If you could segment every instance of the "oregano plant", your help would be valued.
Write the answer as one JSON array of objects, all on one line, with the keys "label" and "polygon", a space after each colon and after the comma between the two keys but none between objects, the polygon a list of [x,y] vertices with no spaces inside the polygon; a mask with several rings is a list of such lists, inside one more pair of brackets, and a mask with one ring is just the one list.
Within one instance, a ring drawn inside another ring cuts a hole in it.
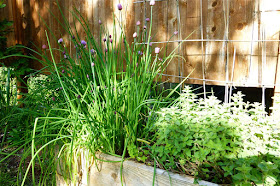
[{"label": "oregano plant", "polygon": [[188,85],[177,100],[177,102],[170,107],[161,109],[158,113],[158,119],[155,124],[157,129],[156,134],[157,138],[152,148],[154,156],[167,167],[174,170],[179,170],[194,176],[199,179],[209,180],[218,183],[233,183],[238,184],[257,183],[278,183],[280,178],[278,169],[279,163],[279,146],[280,142],[279,135],[279,130],[277,130],[277,122],[272,122],[272,118],[267,115],[262,107],[260,103],[252,103],[244,102],[243,97],[244,95],[240,92],[233,95],[230,103],[222,104],[215,96],[211,95],[206,99],[198,98]]}]

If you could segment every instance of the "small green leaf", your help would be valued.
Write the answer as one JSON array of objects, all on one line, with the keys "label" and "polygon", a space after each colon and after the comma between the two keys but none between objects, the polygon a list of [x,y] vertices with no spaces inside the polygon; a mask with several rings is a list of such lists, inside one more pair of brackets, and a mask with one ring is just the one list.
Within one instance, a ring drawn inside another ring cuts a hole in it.
[{"label": "small green leaf", "polygon": [[0,8],[2,8],[6,7],[6,4],[0,4]]},{"label": "small green leaf", "polygon": [[244,179],[243,178],[243,175],[240,173],[233,175],[233,179],[240,180]]}]

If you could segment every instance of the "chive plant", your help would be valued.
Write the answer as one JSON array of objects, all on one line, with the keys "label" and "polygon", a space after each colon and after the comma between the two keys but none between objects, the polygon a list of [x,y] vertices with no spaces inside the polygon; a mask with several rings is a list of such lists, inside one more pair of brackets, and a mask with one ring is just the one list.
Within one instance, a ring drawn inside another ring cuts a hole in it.
[{"label": "chive plant", "polygon": [[[65,39],[56,37],[47,25],[46,35],[48,43],[42,46],[42,52],[38,47],[38,51],[28,49],[41,58],[33,56],[26,56],[44,64],[49,73],[47,85],[42,88],[47,89],[48,94],[42,95],[43,90],[39,88],[34,92],[30,99],[38,94],[48,99],[43,106],[44,116],[36,118],[31,136],[31,148],[26,152],[31,153],[31,161],[24,176],[21,181],[23,185],[31,168],[33,184],[39,181],[35,179],[36,165],[34,160],[37,160],[42,172],[39,182],[45,185],[48,173],[56,170],[56,166],[51,165],[56,162],[55,157],[64,158],[64,169],[65,176],[72,176],[74,171],[74,160],[73,155],[80,149],[87,149],[93,156],[99,151],[113,155],[121,155],[123,159],[127,156],[127,146],[131,144],[137,146],[138,141],[149,141],[150,130],[153,126],[149,114],[158,109],[162,99],[162,93],[157,90],[162,74],[170,62],[174,58],[176,49],[162,59],[158,57],[160,50],[159,46],[153,49],[150,45],[152,22],[152,9],[155,2],[151,2],[151,14],[149,31],[145,25],[142,31],[137,23],[137,30],[133,35],[134,41],[129,43],[124,32],[124,26],[114,18],[114,28],[111,34],[100,21],[101,33],[97,36],[93,35],[87,22],[76,9],[72,13],[74,21],[80,24],[86,34],[82,37],[76,27],[72,28],[59,8],[64,22],[60,22],[58,18],[53,15],[69,35],[69,41],[74,45],[75,54],[70,53],[72,49],[65,46]],[[50,38],[55,39],[59,47],[52,46]],[[122,11],[122,6],[118,4],[118,10]],[[117,33],[117,27],[121,27],[121,32]],[[137,44],[147,40],[146,44]],[[60,58],[55,57],[58,53]]]}]

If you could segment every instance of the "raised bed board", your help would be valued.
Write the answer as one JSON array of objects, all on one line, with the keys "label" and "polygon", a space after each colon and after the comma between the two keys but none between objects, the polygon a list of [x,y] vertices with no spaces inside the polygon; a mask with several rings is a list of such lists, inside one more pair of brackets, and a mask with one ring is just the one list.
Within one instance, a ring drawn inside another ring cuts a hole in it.
[{"label": "raised bed board", "polygon": [[[57,186],[66,186],[71,185],[87,186],[85,185],[91,186],[95,185],[100,186],[118,186],[122,185],[120,178],[120,167],[121,163],[113,163],[101,161],[97,161],[98,167],[100,171],[98,171],[95,164],[84,166],[87,164],[82,162],[85,160],[81,157],[78,161],[79,167],[79,175],[77,179],[79,181],[75,184],[68,180],[65,181],[61,174],[57,173]],[[148,186],[153,185],[153,180],[154,168],[146,165],[129,160],[123,162],[123,185],[130,186]],[[168,185],[177,186],[194,185],[194,178],[190,176],[177,174],[169,172],[169,176],[167,171],[156,168],[155,186],[170,186]],[[113,161],[120,161],[121,159],[110,155],[100,154],[99,157],[101,159]],[[212,183],[204,181],[199,181],[199,185],[213,186],[217,186],[217,184]],[[59,169],[58,172],[62,172]]]}]

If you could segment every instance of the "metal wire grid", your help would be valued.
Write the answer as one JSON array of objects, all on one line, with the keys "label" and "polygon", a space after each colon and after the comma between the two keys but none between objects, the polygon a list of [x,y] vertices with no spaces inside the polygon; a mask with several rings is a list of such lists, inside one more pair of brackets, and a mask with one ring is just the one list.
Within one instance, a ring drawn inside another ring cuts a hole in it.
[{"label": "metal wire grid", "polygon": [[[201,39],[181,39],[181,33],[182,31],[180,25],[180,13],[179,0],[155,0],[158,1],[176,1],[177,6],[177,10],[176,14],[178,22],[178,39],[173,41],[163,41],[151,42],[154,44],[159,43],[157,44],[164,43],[176,43],[180,44],[182,42],[201,42],[202,54],[201,53],[202,59],[202,69],[203,77],[202,79],[198,78],[187,78],[193,80],[197,80],[202,81],[204,93],[204,97],[206,97],[206,87],[205,89],[206,82],[212,82],[223,83],[225,86],[225,97],[224,102],[229,102],[232,94],[232,87],[236,85],[240,85],[240,82],[233,82],[234,70],[235,64],[236,50],[234,47],[233,66],[231,72],[232,76],[230,78],[228,74],[229,70],[228,65],[229,61],[228,56],[229,56],[228,43],[237,42],[250,42],[251,44],[250,52],[249,73],[250,75],[252,63],[253,49],[253,43],[256,42],[260,43],[262,47],[262,63],[261,82],[256,84],[244,82],[242,86],[249,87],[262,87],[262,104],[265,109],[265,89],[277,86],[280,86],[280,84],[264,84],[264,72],[266,64],[266,42],[280,42],[280,40],[266,40],[265,27],[263,27],[261,23],[261,35],[259,39],[253,41],[254,28],[253,24],[252,31],[252,36],[251,40],[231,40],[228,38],[229,20],[230,16],[229,15],[229,0],[223,0],[223,8],[225,25],[225,29],[226,33],[224,39],[207,39],[203,38],[203,5],[202,0],[200,0],[200,23]],[[204,50],[204,42],[223,42],[225,45],[225,50],[223,54],[227,53],[226,63],[225,67],[226,77],[226,81],[223,81],[211,79],[205,79],[205,58],[208,54]],[[182,76],[183,68],[183,62],[178,59],[179,74],[175,75],[163,74],[163,76],[179,78],[181,81],[187,77]],[[259,9],[256,12],[254,9],[253,21],[256,15],[261,16],[261,12],[267,12],[280,11],[280,10],[267,10],[263,11]],[[136,1],[132,3],[145,3],[151,0],[143,0],[141,1]],[[260,0],[256,0],[259,8],[260,5]],[[181,54],[181,47],[178,48],[178,53]],[[143,43],[137,43],[140,44],[148,44],[145,42]],[[146,7],[145,9],[145,19],[146,17]]]}]

